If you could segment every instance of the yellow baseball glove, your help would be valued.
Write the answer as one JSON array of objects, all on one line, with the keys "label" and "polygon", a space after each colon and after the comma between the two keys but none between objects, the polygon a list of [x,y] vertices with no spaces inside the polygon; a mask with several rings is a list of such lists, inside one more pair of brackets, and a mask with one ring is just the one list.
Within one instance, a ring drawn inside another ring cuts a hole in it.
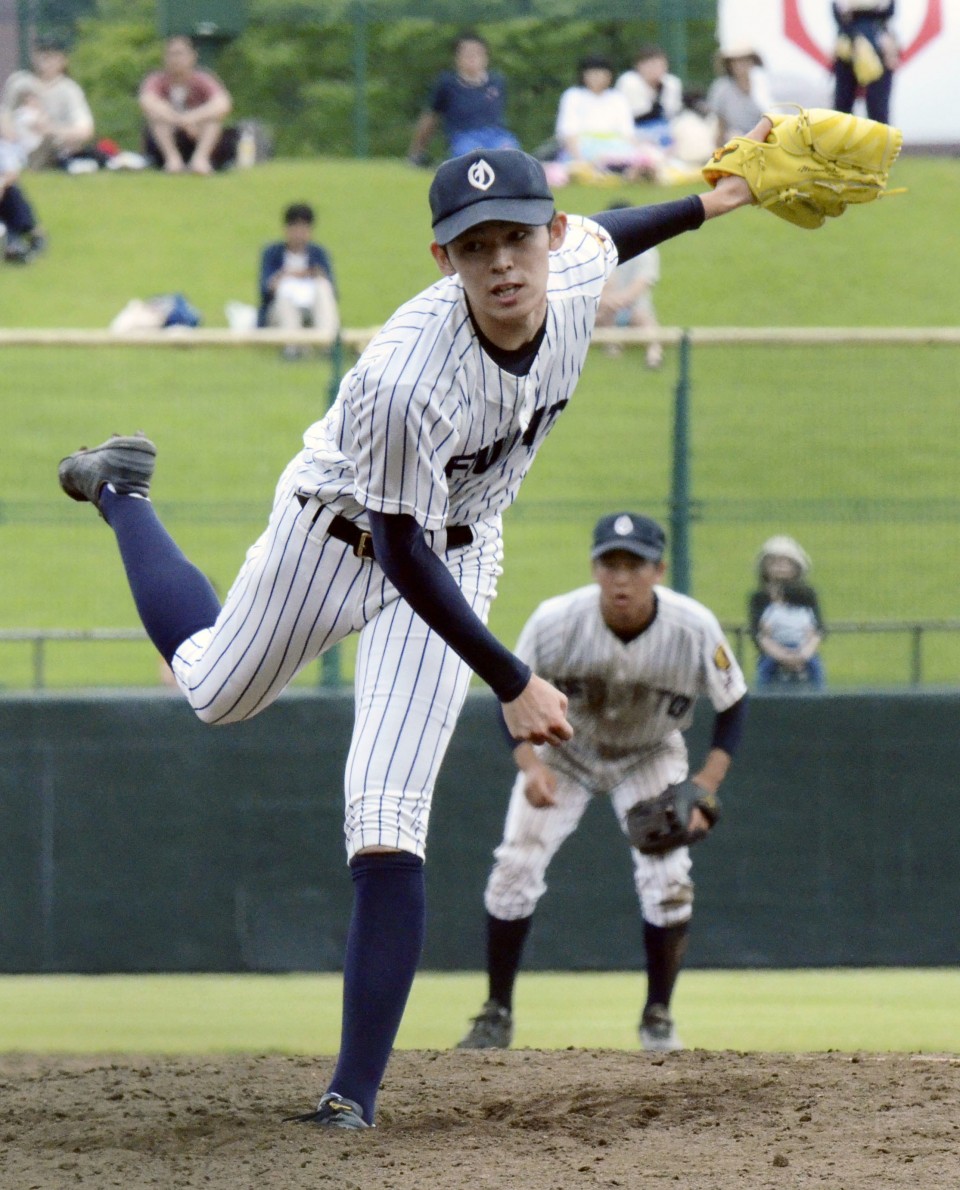
[{"label": "yellow baseball glove", "polygon": [[774,128],[763,143],[738,136],[717,150],[701,172],[711,187],[724,175],[738,175],[747,182],[757,205],[800,227],[812,229],[821,227],[827,217],[839,217],[850,204],[870,202],[894,191],[886,190],[889,172],[902,145],[902,131],[882,123],[826,109],[800,109],[793,115],[768,114]]}]

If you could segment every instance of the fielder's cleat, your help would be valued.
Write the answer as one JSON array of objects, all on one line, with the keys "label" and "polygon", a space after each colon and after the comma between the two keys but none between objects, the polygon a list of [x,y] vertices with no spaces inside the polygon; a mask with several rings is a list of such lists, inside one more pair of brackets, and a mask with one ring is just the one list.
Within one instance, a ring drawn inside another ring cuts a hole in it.
[{"label": "fielder's cleat", "polygon": [[367,1129],[372,1126],[364,1121],[362,1109],[359,1104],[334,1092],[328,1092],[322,1096],[315,1112],[285,1118],[284,1122],[295,1122],[306,1123],[329,1128],[352,1129]]},{"label": "fielder's cleat", "polygon": [[101,445],[90,449],[82,448],[61,460],[58,470],[59,483],[64,492],[74,500],[90,502],[99,509],[99,497],[103,486],[110,483],[119,494],[132,494],[147,497],[156,459],[156,446],[141,433],[130,436],[114,435]]},{"label": "fielder's cleat", "polygon": [[645,1008],[639,1027],[641,1045],[644,1050],[656,1052],[675,1052],[684,1049],[683,1044],[676,1032],[673,1020],[668,1009],[664,1005],[654,1004]]},{"label": "fielder's cleat", "polygon": [[513,1027],[512,1012],[494,1000],[488,1000],[484,1005],[481,1013],[472,1019],[472,1027],[466,1036],[455,1047],[461,1049],[510,1048],[513,1035]]},{"label": "fielder's cleat", "polygon": [[27,264],[36,256],[43,252],[46,246],[46,238],[41,232],[32,231],[21,235],[13,235],[6,238],[3,252],[4,260],[9,263],[18,264]]}]

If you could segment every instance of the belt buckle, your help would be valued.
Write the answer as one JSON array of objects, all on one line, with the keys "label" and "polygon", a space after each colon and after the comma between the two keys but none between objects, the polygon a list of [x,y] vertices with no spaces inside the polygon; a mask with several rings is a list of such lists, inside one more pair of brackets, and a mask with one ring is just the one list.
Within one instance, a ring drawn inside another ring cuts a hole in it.
[{"label": "belt buckle", "polygon": [[361,530],[353,548],[354,555],[359,558],[367,558],[372,556],[372,535],[370,532]]}]

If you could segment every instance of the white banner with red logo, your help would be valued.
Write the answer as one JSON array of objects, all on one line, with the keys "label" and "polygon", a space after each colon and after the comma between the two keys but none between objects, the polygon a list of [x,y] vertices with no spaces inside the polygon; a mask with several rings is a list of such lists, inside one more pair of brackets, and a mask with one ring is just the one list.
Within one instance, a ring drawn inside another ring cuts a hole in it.
[{"label": "white banner with red logo", "polygon": [[[898,0],[890,26],[901,48],[901,62],[893,81],[890,122],[902,129],[907,144],[960,144],[960,0]],[[750,45],[760,55],[767,70],[775,100],[809,106],[833,107],[833,82],[830,68],[837,31],[830,0],[718,0],[718,37],[721,47]],[[866,114],[858,104],[857,114]]]}]

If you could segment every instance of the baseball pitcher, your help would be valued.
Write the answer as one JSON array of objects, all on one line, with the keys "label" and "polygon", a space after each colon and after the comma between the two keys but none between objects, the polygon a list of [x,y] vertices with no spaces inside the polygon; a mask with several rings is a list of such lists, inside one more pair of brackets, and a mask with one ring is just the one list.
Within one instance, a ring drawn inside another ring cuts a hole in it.
[{"label": "baseball pitcher", "polygon": [[[186,559],[156,515],[149,497],[157,447],[142,435],[118,436],[60,460],[59,482],[69,497],[93,503],[116,537],[138,613],[195,713],[211,725],[246,720],[272,703],[301,668],[350,633],[358,633],[355,724],[345,773],[346,843],[355,896],[344,965],[343,1024],[338,1062],[317,1110],[301,1118],[325,1128],[367,1129],[419,959],[425,919],[424,858],[432,788],[474,671],[496,691],[511,736],[538,746],[570,740],[566,695],[494,638],[485,625],[501,567],[501,515],[512,502],[545,437],[571,398],[586,358],[602,287],[617,263],[759,199],[733,168],[710,177],[711,191],[660,204],[573,218],[557,211],[540,162],[518,150],[475,151],[443,163],[430,186],[434,258],[443,277],[393,314],[345,378],[331,411],[311,428],[277,484],[269,525],[248,555],[222,607],[204,574]],[[754,131],[758,145],[774,126],[765,118]]]}]

